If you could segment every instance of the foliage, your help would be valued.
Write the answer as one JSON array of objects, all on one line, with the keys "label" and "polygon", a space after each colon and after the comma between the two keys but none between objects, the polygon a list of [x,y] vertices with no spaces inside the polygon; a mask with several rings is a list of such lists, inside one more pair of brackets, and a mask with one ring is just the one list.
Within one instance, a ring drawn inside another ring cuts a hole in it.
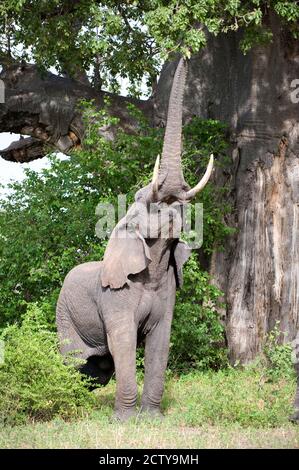
[{"label": "foliage", "polygon": [[[56,418],[67,420],[86,416],[90,419],[96,413],[97,425],[101,424],[101,432],[108,427],[113,410],[115,391],[114,379],[107,387],[98,389],[92,393],[87,390],[89,381],[76,371],[73,366],[75,359],[70,357],[66,366],[58,352],[56,335],[48,330],[47,320],[39,307],[31,305],[23,319],[21,326],[11,325],[2,332],[1,339],[5,341],[5,363],[0,366],[0,422],[6,426],[35,421],[47,421]],[[187,373],[178,378],[169,373],[167,377],[166,386],[162,404],[166,417],[166,423],[171,426],[230,426],[237,424],[242,427],[268,428],[286,424],[291,409],[295,386],[295,375],[286,373],[285,361],[278,361],[275,367],[276,373],[269,377],[267,368],[261,363],[253,364],[242,369],[229,367],[218,371],[195,371]],[[139,375],[139,395],[142,389],[143,379]],[[272,358],[278,350],[276,345],[271,348]],[[200,369],[206,364],[199,364]]]},{"label": "foliage", "polygon": [[130,78],[132,93],[139,93],[141,80],[145,77],[149,88],[155,83],[161,60],[168,57],[175,52],[179,52],[188,57],[205,46],[208,32],[214,35],[233,31],[244,30],[241,46],[246,53],[253,45],[271,40],[272,36],[270,14],[276,14],[284,28],[288,30],[296,37],[298,33],[299,5],[296,1],[264,0],[168,0],[118,1],[108,0],[101,2],[94,0],[3,0],[0,4],[0,32],[2,54],[36,62],[42,67],[47,68],[54,65],[60,73],[75,74],[79,71],[87,71],[94,86],[110,86],[116,92],[119,88],[119,79]]},{"label": "foliage", "polygon": [[166,410],[169,406],[169,416],[176,424],[183,423],[188,426],[224,425],[229,426],[237,422],[241,427],[274,427],[287,422],[292,410],[292,405],[295,386],[294,378],[285,379],[281,377],[273,381],[267,380],[265,369],[249,366],[242,370],[233,368],[222,369],[217,372],[193,372],[181,376],[177,381],[169,382],[165,396],[165,402]]},{"label": "foliage", "polygon": [[[140,118],[137,109],[130,109],[140,124],[136,135],[129,135],[120,130],[113,141],[104,140],[98,133],[99,127],[114,124],[105,109],[98,112],[88,103],[83,103],[85,119],[88,124],[84,146],[70,158],[61,160],[53,155],[50,159],[50,167],[39,174],[27,169],[24,182],[11,184],[7,198],[1,201],[0,220],[0,293],[2,301],[0,307],[1,326],[20,319],[30,302],[38,302],[46,317],[50,328],[54,330],[55,306],[59,290],[66,274],[74,266],[82,262],[101,259],[106,245],[106,240],[98,240],[95,235],[96,216],[95,209],[98,203],[107,201],[116,205],[118,193],[127,193],[127,200],[130,204],[136,191],[150,180],[156,154],[162,150],[162,131],[149,127],[146,121]],[[204,367],[220,367],[223,363],[223,347],[216,351],[214,346],[224,342],[220,338],[223,334],[215,308],[218,291],[210,286],[207,274],[203,272],[194,256],[185,270],[186,280],[184,290],[179,294],[172,338],[171,363],[173,367],[184,368],[188,365]],[[212,149],[220,162],[226,162],[225,128],[218,122],[195,119],[185,129],[184,161],[185,173],[191,184],[197,180]],[[223,199],[226,193],[216,191],[211,183],[201,194],[204,201],[204,250],[209,253],[215,243],[221,244],[229,230],[223,222],[224,213],[229,209]],[[188,345],[191,337],[194,351],[187,351],[184,342]],[[208,302],[210,297],[213,306],[201,306],[201,302]],[[190,298],[197,298],[197,303],[190,302]]]},{"label": "foliage", "polygon": [[[195,186],[205,170],[212,152],[216,158],[215,165],[223,169],[228,168],[231,159],[227,156],[228,138],[227,128],[225,124],[215,120],[205,120],[195,117],[183,128],[184,141],[183,162],[183,169],[185,178],[191,187]],[[227,216],[231,213],[232,209],[230,205],[227,201],[230,188],[226,185],[220,186],[209,182],[205,187],[203,191],[199,193],[194,202],[201,202],[203,205],[203,244],[202,249],[207,254],[211,254],[215,248],[222,249],[222,243],[228,235],[234,233],[234,229],[226,223]]]},{"label": "foliage", "polygon": [[85,409],[89,411],[94,403],[94,397],[88,390],[89,379],[84,378],[74,367],[74,359],[70,358],[68,366],[64,364],[58,349],[56,334],[48,330],[47,323],[42,312],[36,305],[32,304],[24,317],[21,326],[11,325],[2,332],[1,338],[5,344],[5,359],[4,364],[0,366],[0,420],[2,424],[18,423],[29,419],[36,420],[49,420],[58,415],[64,419],[81,416]]},{"label": "foliage", "polygon": [[267,374],[270,379],[273,380],[280,377],[286,377],[286,378],[294,376],[294,365],[292,361],[292,345],[289,343],[282,343],[282,334],[279,328],[279,322],[277,322],[274,328],[268,335],[267,340],[264,347],[263,352],[266,359],[267,370]]},{"label": "foliage", "polygon": [[184,269],[184,283],[183,287],[177,294],[177,300],[172,328],[171,345],[170,351],[169,366],[173,370],[185,372],[193,368],[200,370],[205,370],[209,368],[219,368],[227,365],[227,353],[224,342],[224,328],[219,321],[219,309],[221,306],[219,300],[221,293],[218,289],[209,283],[209,278],[207,273],[201,270],[194,253]]},{"label": "foliage", "polygon": [[[95,392],[96,409],[89,411],[85,419],[65,422],[58,417],[46,424],[36,422],[32,425],[12,427],[6,426],[0,433],[0,447],[79,447],[147,447],[196,448],[200,447],[231,446],[245,447],[251,434],[256,437],[256,446],[268,447],[270,435],[276,442],[276,447],[286,446],[286,436],[292,437],[293,448],[298,441],[298,432],[295,427],[288,423],[288,418],[292,411],[292,404],[295,387],[295,379],[277,378],[272,381],[267,380],[264,368],[248,367],[243,370],[230,368],[216,372],[205,372],[193,371],[178,377],[168,374],[162,405],[165,418],[162,423],[138,419],[122,425],[116,424],[112,419],[116,384],[113,379],[105,388],[98,388]],[[140,396],[143,382],[141,379],[138,387]],[[205,441],[200,441],[203,434]],[[269,431],[275,427],[273,434]],[[232,433],[235,438],[229,437]]]}]

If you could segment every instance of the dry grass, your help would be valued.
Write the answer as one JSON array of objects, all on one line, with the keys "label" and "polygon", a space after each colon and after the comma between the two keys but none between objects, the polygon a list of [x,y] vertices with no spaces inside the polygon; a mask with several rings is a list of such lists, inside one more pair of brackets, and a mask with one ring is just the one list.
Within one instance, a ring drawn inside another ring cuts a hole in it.
[{"label": "dry grass", "polygon": [[7,429],[0,434],[0,448],[126,448],[155,448],[159,449],[174,448],[186,448],[190,449],[213,448],[299,448],[299,428],[291,425],[270,429],[242,428],[236,425],[230,427],[224,426],[203,426],[198,428],[183,426],[175,426],[166,420],[162,423],[141,423],[117,424],[95,419],[72,423],[65,423],[61,421],[56,421],[44,424],[35,424]]}]

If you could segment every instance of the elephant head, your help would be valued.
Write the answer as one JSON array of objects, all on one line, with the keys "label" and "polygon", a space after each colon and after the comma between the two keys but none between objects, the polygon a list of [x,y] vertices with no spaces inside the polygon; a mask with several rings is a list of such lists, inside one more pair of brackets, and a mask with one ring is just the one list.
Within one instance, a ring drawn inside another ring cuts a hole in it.
[{"label": "elephant head", "polygon": [[[128,281],[128,276],[137,274],[145,270],[150,264],[157,265],[165,251],[172,246],[177,274],[177,284],[181,278],[180,272],[183,264],[190,255],[186,245],[179,241],[179,235],[182,225],[181,207],[193,199],[199,191],[203,189],[210,177],[213,167],[213,156],[211,155],[207,169],[203,177],[197,185],[191,189],[184,179],[181,162],[182,118],[183,99],[186,75],[186,64],[184,60],[180,59],[175,73],[170,96],[167,120],[161,160],[158,155],[155,165],[151,183],[138,191],[135,196],[135,202],[124,217],[116,226],[112,233],[105,252],[102,273],[102,285],[114,289],[123,287]],[[152,248],[155,243],[159,243],[160,249],[154,252]]]}]

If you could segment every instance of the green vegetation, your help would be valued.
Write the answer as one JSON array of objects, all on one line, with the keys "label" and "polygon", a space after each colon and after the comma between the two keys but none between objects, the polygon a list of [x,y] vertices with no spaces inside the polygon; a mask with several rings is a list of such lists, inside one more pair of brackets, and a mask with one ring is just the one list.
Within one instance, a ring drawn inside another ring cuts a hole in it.
[{"label": "green vegetation", "polygon": [[[115,123],[104,110],[98,112],[88,103],[83,103],[87,130],[84,147],[63,161],[52,155],[50,168],[38,173],[26,169],[25,181],[11,184],[9,195],[0,202],[0,293],[2,301],[0,307],[0,328],[20,320],[32,303],[37,303],[44,315],[51,331],[55,331],[55,307],[60,287],[68,271],[77,264],[91,260],[101,260],[107,240],[98,239],[95,234],[97,218],[95,211],[98,203],[110,202],[116,205],[118,194],[127,194],[127,202],[132,203],[135,192],[149,181],[156,156],[162,149],[162,132],[151,128],[134,107],[130,109],[139,124],[138,133],[129,136],[120,130],[113,142],[104,140],[98,133],[98,127]],[[178,294],[172,340],[170,366],[177,370],[212,367],[216,369],[225,364],[224,333],[218,317],[220,291],[209,284],[209,276],[200,266],[195,253],[186,266],[184,287]],[[212,149],[215,155],[222,163],[226,158],[225,126],[215,121],[204,121],[195,118],[184,130],[185,140],[183,160],[187,179],[193,185],[203,171]],[[204,243],[202,249],[208,256],[214,245],[221,246],[225,237],[231,230],[223,221],[229,207],[224,201],[226,188],[217,189],[210,183],[200,195],[204,205]]]},{"label": "green vegetation", "polygon": [[[254,365],[243,369],[228,367],[223,326],[219,320],[221,292],[211,284],[208,274],[199,263],[198,253],[194,253],[184,269],[184,286],[178,293],[172,332],[168,375],[163,403],[166,419],[162,424],[136,421],[120,426],[111,419],[116,384],[112,381],[106,388],[89,392],[87,379],[75,372],[73,357],[64,363],[58,352],[55,324],[55,306],[59,290],[67,272],[77,264],[102,258],[107,243],[95,236],[96,206],[106,201],[116,205],[118,194],[127,194],[127,202],[131,203],[136,190],[149,181],[156,156],[161,150],[163,130],[151,128],[140,112],[131,105],[130,110],[136,123],[136,133],[129,136],[119,129],[113,142],[102,139],[97,129],[111,125],[116,128],[118,123],[105,109],[97,112],[90,103],[83,102],[86,135],[82,148],[63,160],[51,155],[49,168],[37,173],[27,169],[24,182],[10,184],[10,192],[0,203],[0,338],[5,341],[5,363],[0,366],[0,423],[6,427],[0,433],[0,447],[259,447],[299,447],[299,431],[287,423],[295,387],[289,345],[279,345],[277,328],[271,333],[262,356]],[[272,40],[271,15],[275,14],[286,37],[298,37],[299,2],[272,0],[188,0],[115,2],[54,0],[43,2],[35,0],[3,0],[0,4],[1,64],[9,63],[14,59],[35,62],[43,71],[53,65],[61,74],[82,78],[85,72],[96,90],[104,88],[118,93],[121,79],[129,78],[129,95],[141,95],[141,82],[145,78],[149,93],[154,88],[162,60],[180,52],[187,58],[205,46],[208,32],[215,35],[236,31],[244,54],[257,44],[265,44]],[[194,119],[184,127],[183,165],[186,179],[192,187],[204,170],[210,153],[214,153],[217,165],[227,165],[227,129],[218,121]],[[204,240],[200,255],[208,258],[215,247],[222,248],[226,236],[233,231],[224,221],[231,210],[226,201],[228,188],[216,188],[210,182],[198,198],[204,204]],[[142,350],[138,354],[138,377],[141,384],[143,359]]]},{"label": "green vegetation", "polygon": [[295,386],[294,379],[279,378],[274,382],[267,381],[260,368],[251,368],[241,371],[229,368],[225,371],[206,373],[190,373],[179,378],[172,376],[168,376],[163,402],[165,417],[163,422],[148,421],[139,417],[126,424],[117,424],[112,418],[115,389],[114,380],[106,387],[92,392],[97,403],[95,410],[78,420],[67,421],[57,418],[47,423],[32,423],[15,427],[7,426],[0,431],[0,447],[63,448],[77,447],[87,448],[208,448],[239,447],[294,448],[299,446],[299,428],[288,423],[288,416],[291,410],[291,401]]},{"label": "green vegetation", "polygon": [[[74,367],[75,358],[70,357],[65,365],[59,353],[56,335],[49,330],[44,314],[37,306],[31,305],[24,318],[21,326],[13,325],[6,328],[0,337],[5,341],[5,362],[0,368],[0,423],[5,426],[38,421],[48,421],[54,418],[62,418],[67,421],[85,417],[96,417],[108,427],[108,420],[112,417],[115,388],[114,379],[107,387],[99,388],[93,392],[88,391],[89,381],[77,372]],[[279,346],[270,336],[271,344],[267,349],[267,355],[273,359],[271,365],[266,367],[261,360],[243,369],[228,367],[218,371],[207,370],[212,345],[207,346],[207,360],[205,355],[198,367],[206,370],[202,372],[196,370],[177,377],[169,369],[162,406],[167,417],[167,424],[174,426],[228,426],[232,423],[244,427],[266,428],[286,425],[290,414],[295,385],[295,379],[289,353],[289,346]],[[139,370],[138,379],[141,388],[143,374]],[[196,355],[196,349],[193,345],[191,351]],[[195,366],[191,363],[190,368]]]},{"label": "green vegetation", "polygon": [[22,422],[38,420],[42,421],[49,420],[57,416],[67,419],[81,416],[93,407],[96,398],[87,389],[89,381],[74,369],[75,359],[70,356],[68,364],[64,364],[62,357],[58,351],[58,342],[56,334],[49,331],[42,312],[35,306],[31,305],[26,314],[21,326],[11,325],[3,331],[1,338],[5,343],[5,359],[4,364],[0,366],[0,424],[17,424]]},{"label": "green vegetation", "polygon": [[206,424],[215,425],[225,425],[238,424],[243,427],[274,427],[286,424],[291,411],[293,393],[295,386],[294,377],[283,378],[281,377],[274,382],[268,380],[264,369],[257,366],[252,366],[241,370],[230,368],[216,372],[196,372],[181,376],[178,380],[168,382],[164,405],[169,407],[168,414],[174,422],[181,422],[190,426],[202,426]]},{"label": "green vegetation", "polygon": [[[0,250],[0,293],[2,300],[0,308],[0,326],[6,345],[5,365],[0,367],[0,388],[3,398],[0,408],[0,418],[3,423],[17,423],[26,419],[48,420],[56,416],[68,419],[90,409],[93,396],[87,390],[85,380],[69,366],[64,365],[58,353],[55,323],[55,307],[59,291],[65,276],[72,267],[82,262],[102,259],[107,240],[96,238],[95,227],[97,221],[96,208],[98,203],[111,202],[116,206],[118,194],[125,193],[129,204],[133,201],[135,191],[149,182],[156,155],[162,150],[162,132],[151,128],[135,108],[131,106],[131,112],[139,124],[137,133],[130,136],[119,130],[113,142],[104,140],[98,133],[98,127],[117,123],[103,110],[98,112],[88,103],[83,103],[87,131],[84,146],[69,158],[62,160],[54,156],[50,157],[50,168],[38,173],[27,169],[25,181],[10,184],[10,193],[1,201],[0,220],[1,239]],[[224,330],[218,318],[220,291],[210,284],[209,276],[200,266],[196,252],[186,265],[184,287],[177,293],[177,305],[173,327],[169,366],[174,371],[187,372],[191,367],[199,370],[218,369],[228,363],[224,340]],[[225,127],[218,122],[195,119],[184,130],[185,140],[183,160],[186,174],[192,185],[203,170],[213,147],[215,156],[225,161],[226,155]],[[221,245],[230,228],[222,221],[229,207],[222,202],[225,189],[217,190],[210,183],[203,192],[205,225],[203,252],[209,255],[215,244]],[[143,348],[138,353],[139,371],[143,366]]]},{"label": "green vegetation", "polygon": [[36,423],[28,426],[8,427],[0,431],[0,448],[66,448],[127,449],[146,449],[150,448],[157,449],[174,449],[237,448],[241,449],[252,448],[299,449],[299,429],[289,424],[283,425],[276,428],[257,428],[251,427],[243,428],[236,424],[229,426],[215,426],[205,425],[201,427],[192,427],[182,424],[174,426],[167,418],[163,423],[144,422],[130,423],[120,425],[116,423],[110,423],[108,419],[100,414],[94,414],[87,419],[72,423],[66,423],[58,419],[49,423]]},{"label": "green vegetation", "polygon": [[183,372],[189,371],[193,368],[200,370],[206,370],[210,368],[218,369],[227,365],[227,353],[224,342],[224,329],[219,320],[219,309],[221,305],[219,300],[221,293],[217,288],[209,283],[209,278],[208,274],[200,269],[196,255],[194,253],[189,260],[184,271],[184,283],[183,287],[177,294],[177,300],[172,327],[169,362],[169,367],[173,370]]},{"label": "green vegetation", "polygon": [[296,1],[264,0],[174,0],[118,1],[108,0],[104,2],[93,0],[70,1],[66,0],[50,0],[44,3],[37,0],[3,0],[0,5],[0,32],[2,55],[8,58],[17,57],[29,62],[34,62],[43,68],[54,66],[61,72],[67,72],[72,75],[79,70],[88,72],[95,87],[105,86],[118,92],[120,80],[128,76],[131,82],[130,93],[139,94],[141,81],[145,76],[149,90],[155,82],[161,60],[176,52],[180,52],[188,57],[206,45],[208,31],[213,35],[241,30],[240,47],[246,52],[255,45],[271,41],[272,37],[270,15],[274,14],[280,19],[282,27],[298,38],[299,5]]},{"label": "green vegetation", "polygon": [[274,380],[278,377],[291,377],[294,371],[294,365],[291,358],[292,356],[292,345],[288,343],[282,345],[280,340],[282,333],[279,328],[279,322],[277,322],[273,330],[269,334],[266,342],[264,348],[264,357],[266,361],[267,374],[270,380]]},{"label": "green vegetation", "polygon": [[[298,443],[298,434],[287,424],[295,386],[289,346],[278,346],[278,331],[274,330],[267,343],[263,358],[254,366],[240,370],[228,366],[223,327],[219,320],[221,292],[210,284],[209,276],[201,267],[195,252],[184,269],[184,286],[178,293],[171,340],[169,368],[163,405],[166,418],[163,424],[138,423],[138,429],[135,421],[121,428],[112,421],[115,382],[93,392],[88,391],[88,381],[73,368],[74,358],[64,364],[58,352],[55,324],[55,306],[60,286],[67,272],[78,263],[102,257],[107,242],[96,238],[94,229],[97,219],[95,208],[99,202],[109,201],[116,204],[118,193],[127,193],[129,202],[138,188],[148,182],[156,155],[161,149],[162,140],[161,131],[152,129],[133,107],[131,111],[140,124],[136,135],[127,135],[120,130],[112,143],[102,139],[96,131],[100,125],[112,123],[106,111],[96,112],[90,104],[84,103],[86,119],[89,123],[84,147],[63,161],[51,155],[51,166],[40,174],[27,170],[24,182],[11,184],[9,196],[1,201],[0,222],[1,236],[0,253],[1,337],[5,342],[5,364],[0,367],[0,422],[5,425],[5,433],[0,433],[0,446],[83,446],[148,446],[178,446],[186,447],[228,445],[237,441],[238,429],[242,429],[245,445],[256,446],[260,435],[258,428],[279,428],[273,433],[269,431],[269,446],[281,446],[280,434],[287,434],[286,447]],[[212,148],[219,166],[226,163],[226,128],[218,122],[195,119],[184,130],[184,148],[183,161],[186,178],[192,185],[203,170]],[[208,256],[215,245],[221,247],[226,235],[232,231],[223,221],[230,208],[224,201],[227,188],[216,190],[210,182],[199,197],[204,204],[204,243],[201,252]],[[140,383],[142,382],[142,350],[138,357]],[[151,428],[154,440],[149,441],[145,430]],[[185,439],[179,440],[175,429],[181,429]],[[125,428],[131,437],[125,441]],[[30,424],[45,420],[49,424]],[[210,442],[211,431],[217,441]],[[104,433],[93,432],[97,426]]]}]

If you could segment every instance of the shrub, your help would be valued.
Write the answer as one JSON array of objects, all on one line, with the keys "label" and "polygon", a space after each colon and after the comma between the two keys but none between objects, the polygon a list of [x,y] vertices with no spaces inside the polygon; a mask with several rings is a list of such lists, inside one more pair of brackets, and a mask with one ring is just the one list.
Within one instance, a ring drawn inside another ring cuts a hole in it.
[{"label": "shrub", "polygon": [[269,379],[274,380],[278,378],[289,378],[295,376],[294,365],[292,359],[292,347],[290,343],[282,344],[281,339],[283,333],[279,330],[279,320],[275,326],[273,330],[268,334],[267,340],[264,347],[263,352],[266,359],[267,375]]},{"label": "shrub", "polygon": [[5,424],[13,424],[31,419],[49,420],[58,415],[66,419],[80,415],[83,410],[89,410],[94,402],[94,397],[88,389],[89,380],[76,371],[72,360],[69,365],[65,365],[58,351],[56,334],[49,331],[43,314],[37,306],[32,305],[28,310],[20,327],[15,324],[8,327],[2,332],[1,338],[5,343],[5,359],[4,364],[0,366],[0,423]]},{"label": "shrub", "polygon": [[219,319],[218,311],[221,306],[220,301],[221,292],[217,288],[210,284],[209,275],[201,270],[196,258],[196,254],[194,252],[184,268],[184,283],[182,288],[177,294],[177,300],[172,328],[169,366],[172,370],[181,371],[186,371],[195,368],[201,370],[212,368],[216,369],[226,366],[228,362],[224,336],[224,328]]}]

